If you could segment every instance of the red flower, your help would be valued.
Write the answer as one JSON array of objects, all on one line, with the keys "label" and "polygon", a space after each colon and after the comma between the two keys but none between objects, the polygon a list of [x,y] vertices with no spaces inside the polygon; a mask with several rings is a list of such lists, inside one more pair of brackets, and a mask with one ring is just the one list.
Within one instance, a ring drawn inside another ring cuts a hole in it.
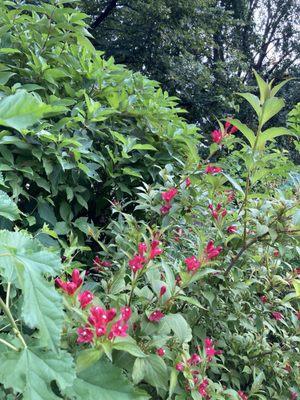
[{"label": "red flower", "polygon": [[88,318],[89,323],[94,326],[97,327],[105,325],[109,322],[108,321],[107,311],[102,308],[99,306],[95,306],[90,309],[90,314]]},{"label": "red flower", "polygon": [[271,313],[273,314],[272,315],[275,320],[280,320],[284,318],[282,314],[282,313],[275,311]]},{"label": "red flower", "polygon": [[260,295],[260,301],[261,299],[262,303],[266,303],[268,300],[266,295],[262,295],[261,297]]},{"label": "red flower", "polygon": [[200,266],[200,262],[195,256],[191,256],[191,257],[185,259],[184,261],[187,267],[188,272],[195,271],[197,271],[198,270]]},{"label": "red flower", "polygon": [[90,304],[92,301],[94,297],[92,293],[89,291],[84,291],[78,295],[78,299],[80,303],[82,309],[86,308],[88,304]]},{"label": "red flower", "polygon": [[93,264],[95,268],[99,268],[100,266],[107,267],[111,267],[112,265],[112,263],[108,261],[103,261],[98,257],[100,256],[96,256],[93,260]]},{"label": "red flower", "polygon": [[182,371],[184,370],[184,364],[181,362],[180,362],[176,364],[175,368],[176,370],[181,372]]},{"label": "red flower", "polygon": [[157,355],[160,355],[158,356],[163,357],[165,354],[165,350],[162,348],[158,348],[156,351]]},{"label": "red flower", "polygon": [[185,181],[186,187],[189,187],[191,184],[191,180],[188,176]]},{"label": "red flower", "polygon": [[96,336],[99,337],[104,336],[106,333],[106,326],[100,326],[95,328]]},{"label": "red flower", "polygon": [[165,316],[160,310],[156,310],[150,314],[148,318],[151,322],[158,322]]},{"label": "red flower", "polygon": [[160,242],[157,240],[153,240],[151,244],[151,248],[149,257],[150,259],[154,259],[157,256],[163,253],[163,251],[162,249],[158,247]]},{"label": "red flower", "polygon": [[222,172],[222,168],[210,165],[208,165],[205,170],[206,173],[209,174],[216,174]]},{"label": "red flower", "polygon": [[134,273],[143,268],[144,265],[143,265],[146,261],[146,260],[143,256],[139,255],[135,255],[130,261],[129,259],[129,264],[130,268]]},{"label": "red flower", "polygon": [[274,256],[275,257],[279,257],[280,254],[278,250],[274,250],[274,254],[273,252]]},{"label": "red flower", "polygon": [[55,283],[64,291],[69,295],[72,296],[81,285],[82,285],[83,281],[81,277],[78,269],[74,269],[72,273],[72,276],[71,281],[66,281],[68,282],[63,281],[61,278],[57,278],[55,279]]},{"label": "red flower", "polygon": [[233,225],[232,225],[228,227],[227,230],[228,233],[231,234],[235,233],[237,231],[237,227]]},{"label": "red flower", "polygon": [[235,126],[232,126],[231,131],[230,129],[229,134],[233,134],[237,132],[238,130],[239,129]]},{"label": "red flower", "polygon": [[166,293],[167,289],[167,288],[164,284],[162,287],[161,285],[160,293],[160,297],[161,297]]},{"label": "red flower", "polygon": [[228,121],[226,121],[225,124],[225,128],[226,132],[228,129],[231,125],[232,124]]},{"label": "red flower", "polygon": [[146,251],[147,251],[147,247],[146,243],[142,242],[144,243],[139,243],[138,246],[138,251],[139,255],[143,256]]},{"label": "red flower", "polygon": [[161,214],[165,215],[166,213],[167,215],[172,207],[170,204],[166,204],[164,205],[160,208],[160,210]]},{"label": "red flower", "polygon": [[128,325],[124,323],[124,322],[122,319],[118,321],[112,326],[109,336],[109,339],[113,339],[115,337],[123,337],[127,336],[127,333]]},{"label": "red flower", "polygon": [[248,400],[248,396],[242,391],[240,390],[239,389],[238,394],[241,399],[242,400]]},{"label": "red flower", "polygon": [[300,320],[300,311],[297,311],[296,314],[297,319]]},{"label": "red flower", "polygon": [[130,319],[132,312],[130,307],[126,306],[125,307],[121,307],[121,311],[122,319],[126,322]]},{"label": "red flower", "polygon": [[291,392],[291,397],[290,395],[291,400],[297,400],[298,398],[298,394],[295,392]]},{"label": "red flower", "polygon": [[213,347],[213,342],[210,338],[206,338],[204,342],[205,351],[208,361],[211,361],[214,356],[217,355],[222,354],[222,351],[220,350],[215,350],[214,345]]},{"label": "red flower", "polygon": [[218,144],[221,143],[221,142],[223,138],[222,132],[219,130],[215,130],[211,132],[212,141]]},{"label": "red flower", "polygon": [[162,193],[162,199],[167,203],[171,202],[172,200],[176,195],[178,191],[176,188],[172,188],[167,191]]},{"label": "red flower", "polygon": [[193,365],[195,366],[202,362],[202,360],[200,356],[198,354],[194,353],[195,354],[192,354],[191,358],[187,361],[189,365]]},{"label": "red flower", "polygon": [[205,249],[206,256],[208,260],[212,259],[218,256],[222,250],[222,247],[220,246],[214,247],[214,243],[211,239],[211,241],[209,241]]},{"label": "red flower", "polygon": [[77,342],[80,343],[91,343],[93,340],[93,333],[91,329],[87,328],[85,328],[79,327],[77,330],[78,335]]},{"label": "red flower", "polygon": [[209,383],[207,379],[205,378],[201,383],[198,388],[198,391],[201,396],[206,397],[207,397],[207,394],[206,389]]},{"label": "red flower", "polygon": [[114,308],[112,308],[106,311],[107,321],[108,322],[112,321],[115,318],[116,314],[116,309]]}]

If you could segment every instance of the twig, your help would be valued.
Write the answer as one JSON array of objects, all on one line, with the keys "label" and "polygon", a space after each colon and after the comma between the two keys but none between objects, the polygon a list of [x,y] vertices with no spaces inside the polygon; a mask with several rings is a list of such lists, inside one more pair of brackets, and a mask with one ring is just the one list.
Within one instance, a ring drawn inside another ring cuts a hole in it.
[{"label": "twig", "polygon": [[5,340],[1,338],[0,339],[0,343],[1,343],[13,350],[17,352],[20,350]]},{"label": "twig", "polygon": [[27,348],[27,345],[21,333],[18,328],[12,315],[10,311],[9,307],[7,307],[5,303],[0,296],[0,306],[3,310],[9,320],[13,330],[15,334],[22,344],[24,348]]}]

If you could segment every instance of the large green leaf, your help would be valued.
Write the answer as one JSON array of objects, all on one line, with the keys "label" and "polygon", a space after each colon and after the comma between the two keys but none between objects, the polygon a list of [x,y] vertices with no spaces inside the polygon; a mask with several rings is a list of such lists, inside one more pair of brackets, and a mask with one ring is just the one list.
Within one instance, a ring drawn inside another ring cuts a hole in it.
[{"label": "large green leaf", "polygon": [[73,362],[71,356],[65,352],[61,352],[57,354],[52,352],[47,352],[37,349],[32,349],[26,348],[20,352],[12,351],[2,352],[0,355],[0,382],[7,388],[12,388],[16,394],[23,393],[23,400],[55,400],[60,399],[54,393],[50,385],[54,380],[62,391],[68,386],[71,386],[75,378],[75,371],[73,367]]},{"label": "large green leaf", "polygon": [[260,134],[257,144],[258,149],[262,149],[267,141],[270,141],[277,137],[279,137],[285,135],[296,136],[291,131],[284,127],[273,127],[266,130]]},{"label": "large green leaf", "polygon": [[273,97],[266,100],[263,106],[261,121],[261,127],[275,115],[284,107],[285,103],[283,99],[281,98],[280,98]]},{"label": "large green leaf", "polygon": [[5,192],[1,191],[0,192],[0,215],[12,221],[13,221],[19,218],[19,211],[17,206],[13,201]]},{"label": "large green leaf", "polygon": [[256,113],[258,117],[259,118],[261,114],[261,110],[262,110],[260,101],[258,97],[253,94],[249,93],[237,93],[246,100],[248,101],[248,103],[252,106]]},{"label": "large green leaf", "polygon": [[152,354],[145,358],[139,358],[135,361],[132,374],[133,380],[135,384],[139,383],[140,381],[144,380],[154,387],[158,388],[162,388],[166,390],[168,386],[168,372],[167,367],[163,359],[157,355]]},{"label": "large green leaf", "polygon": [[238,120],[236,119],[230,119],[230,123],[238,128],[239,130],[249,142],[252,148],[254,147],[255,139],[255,135],[253,131],[244,124]]},{"label": "large green leaf", "polygon": [[192,332],[190,327],[184,318],[181,314],[168,314],[162,319],[160,328],[160,332],[166,334],[167,334],[172,330],[179,341],[183,343],[184,342],[189,342],[192,338]]},{"label": "large green leaf", "polygon": [[68,387],[64,392],[71,400],[146,400],[150,397],[143,391],[133,387],[127,379],[123,376],[122,370],[105,361],[101,360],[89,368],[86,369],[79,374],[72,387]]},{"label": "large green leaf", "polygon": [[45,112],[49,111],[49,106],[44,103],[35,96],[33,94],[29,93],[24,90],[21,90],[16,93],[12,95],[5,97],[0,100],[0,125],[13,128],[20,131],[20,130],[28,128],[34,124],[43,116]]},{"label": "large green leaf", "polygon": [[56,347],[60,338],[60,333],[63,321],[63,314],[61,297],[55,289],[53,284],[44,275],[56,276],[60,273],[61,264],[59,256],[44,249],[39,242],[24,234],[15,232],[0,231],[0,267],[2,277],[6,282],[11,282],[23,291],[22,317],[27,326],[31,328],[38,328],[40,331],[40,341],[43,346]]}]

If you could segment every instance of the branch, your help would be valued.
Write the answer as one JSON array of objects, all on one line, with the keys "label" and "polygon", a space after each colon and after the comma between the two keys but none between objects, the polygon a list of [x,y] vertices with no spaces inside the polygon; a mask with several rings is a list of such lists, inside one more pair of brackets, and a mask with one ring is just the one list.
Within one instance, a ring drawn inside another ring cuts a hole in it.
[{"label": "branch", "polygon": [[117,0],[110,0],[110,1],[106,7],[101,13],[95,20],[91,25],[91,29],[96,29],[110,14],[114,11],[117,6]]}]

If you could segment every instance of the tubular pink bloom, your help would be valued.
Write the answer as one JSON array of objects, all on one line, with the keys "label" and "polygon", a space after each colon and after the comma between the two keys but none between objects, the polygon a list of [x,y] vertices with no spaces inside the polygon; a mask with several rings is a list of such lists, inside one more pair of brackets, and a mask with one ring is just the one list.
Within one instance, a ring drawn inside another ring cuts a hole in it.
[{"label": "tubular pink bloom", "polygon": [[165,204],[167,205],[162,206],[160,209],[161,214],[165,215],[166,213],[167,215],[172,207],[170,204]]},{"label": "tubular pink bloom", "polygon": [[162,193],[162,199],[167,203],[171,202],[172,200],[176,195],[178,191],[176,188],[172,188],[167,191]]},{"label": "tubular pink bloom", "polygon": [[139,255],[143,256],[146,251],[147,251],[147,247],[146,243],[142,242],[144,243],[139,243],[138,246],[138,251]]},{"label": "tubular pink bloom", "polygon": [[295,315],[296,315],[297,319],[300,320],[300,311],[297,311]]},{"label": "tubular pink bloom", "polygon": [[146,261],[146,260],[143,256],[139,255],[135,255],[130,261],[129,259],[129,264],[130,268],[134,273],[143,268],[144,265],[143,265]]},{"label": "tubular pink bloom", "polygon": [[154,322],[158,322],[165,316],[160,310],[156,310],[150,314],[148,318],[150,320],[148,321]]},{"label": "tubular pink bloom", "polygon": [[227,230],[228,233],[231,234],[235,233],[237,231],[237,227],[233,225],[232,225],[228,227]]},{"label": "tubular pink bloom", "polygon": [[194,256],[193,256],[186,258],[184,261],[187,267],[188,272],[195,271],[197,271],[201,265],[199,260]]},{"label": "tubular pink bloom", "polygon": [[211,166],[213,165],[208,165],[205,170],[206,173],[209,174],[216,174],[222,172],[222,168],[221,167]]},{"label": "tubular pink bloom", "polygon": [[161,357],[163,357],[165,354],[165,350],[163,348],[159,348],[156,350],[156,354],[160,356]]},{"label": "tubular pink bloom", "polygon": [[262,295],[261,297],[260,295],[260,300],[263,301],[261,302],[265,304],[268,300],[266,295]]},{"label": "tubular pink bloom", "polygon": [[77,342],[80,343],[91,343],[93,340],[93,333],[91,329],[87,328],[85,328],[79,327],[77,330],[78,335]]},{"label": "tubular pink bloom", "polygon": [[221,214],[223,218],[227,215],[227,211],[228,210],[224,209]]},{"label": "tubular pink bloom", "polygon": [[191,185],[191,181],[190,177],[187,177],[185,181],[186,187],[189,187]]},{"label": "tubular pink bloom", "polygon": [[207,395],[206,389],[209,383],[207,379],[204,379],[199,386],[198,389],[199,394],[203,397],[207,397],[208,393]]},{"label": "tubular pink bloom", "polygon": [[291,392],[291,394],[290,399],[293,400],[297,400],[298,398],[298,394],[295,392]]},{"label": "tubular pink bloom", "polygon": [[182,372],[184,369],[184,364],[181,362],[180,362],[176,364],[175,369],[180,372]]},{"label": "tubular pink bloom", "polygon": [[211,132],[212,141],[218,144],[221,143],[221,142],[223,138],[222,132],[219,130],[215,130]]},{"label": "tubular pink bloom", "polygon": [[287,363],[284,368],[289,374],[292,370],[291,365]]},{"label": "tubular pink bloom", "polygon": [[124,324],[123,320],[118,320],[112,327],[109,335],[109,339],[113,339],[115,337],[126,337],[127,335],[128,324]]},{"label": "tubular pink bloom", "polygon": [[187,360],[188,364],[196,366],[197,365],[202,362],[202,360],[200,356],[198,354],[194,353],[194,355],[193,353],[191,357],[188,361]]},{"label": "tubular pink bloom", "polygon": [[96,336],[99,337],[104,336],[106,333],[106,326],[102,325],[104,326],[99,326],[95,328]]},{"label": "tubular pink bloom", "polygon": [[282,313],[275,311],[271,313],[274,319],[277,320],[282,320],[284,318],[282,314]]},{"label": "tubular pink bloom", "polygon": [[97,327],[105,325],[108,323],[108,319],[106,310],[98,306],[97,306],[90,308],[90,314],[88,318],[89,323],[94,326]]},{"label": "tubular pink bloom", "polygon": [[206,256],[208,260],[212,259],[218,256],[222,250],[222,247],[220,246],[214,247],[214,243],[211,239],[211,241],[209,241],[205,249]]},{"label": "tubular pink bloom", "polygon": [[112,263],[108,261],[103,261],[98,257],[100,256],[96,256],[93,260],[93,266],[96,268],[98,268],[102,266],[105,267],[111,267],[112,265]]},{"label": "tubular pink bloom", "polygon": [[209,338],[205,338],[204,343],[205,348],[208,347],[212,347],[213,345],[213,340]]},{"label": "tubular pink bloom", "polygon": [[274,250],[274,254],[273,252],[274,256],[275,257],[279,257],[280,254],[278,250]]},{"label": "tubular pink bloom", "polygon": [[78,295],[78,299],[80,303],[82,309],[86,308],[88,304],[90,304],[92,301],[94,297],[92,293],[89,291],[85,291],[79,294]]},{"label": "tubular pink bloom", "polygon": [[158,240],[153,240],[151,243],[151,248],[149,256],[150,259],[154,259],[157,256],[163,253],[163,249],[162,249],[158,247],[160,243]]},{"label": "tubular pink bloom", "polygon": [[232,202],[235,198],[235,194],[233,190],[229,190],[228,192],[227,190],[227,201],[228,203]]},{"label": "tubular pink bloom", "polygon": [[81,277],[80,278],[80,273],[78,269],[74,269],[72,273],[72,282],[76,284],[78,289],[81,285],[82,285],[83,281]]},{"label": "tubular pink bloom", "polygon": [[103,267],[111,267],[112,265],[112,263],[108,261],[102,261],[101,264]]},{"label": "tubular pink bloom", "polygon": [[167,289],[168,288],[164,285],[163,285],[160,290],[160,297],[161,297],[166,293]]},{"label": "tubular pink bloom", "polygon": [[114,308],[110,308],[112,309],[108,309],[106,312],[107,320],[107,322],[110,322],[115,318],[116,314],[116,309]]},{"label": "tubular pink bloom", "polygon": [[238,394],[241,400],[248,400],[248,396],[242,391],[240,390],[239,389]]},{"label": "tubular pink bloom", "polygon": [[122,307],[121,306],[121,311],[122,319],[126,322],[130,319],[132,312],[130,307],[126,306]]},{"label": "tubular pink bloom", "polygon": [[55,283],[64,291],[69,295],[72,296],[81,285],[82,285],[83,281],[81,277],[78,269],[74,269],[72,273],[72,276],[71,281],[68,281],[66,282],[59,278],[57,278],[55,279]]},{"label": "tubular pink bloom", "polygon": [[230,129],[229,134],[233,134],[237,132],[238,130],[239,129],[235,126],[232,126],[231,131]]},{"label": "tubular pink bloom", "polygon": [[217,211],[216,210],[212,210],[211,215],[212,213],[212,215],[215,220],[219,220],[218,219],[219,216]]},{"label": "tubular pink bloom", "polygon": [[229,130],[228,129],[231,125],[232,124],[228,121],[226,121],[225,124],[225,130]]}]

